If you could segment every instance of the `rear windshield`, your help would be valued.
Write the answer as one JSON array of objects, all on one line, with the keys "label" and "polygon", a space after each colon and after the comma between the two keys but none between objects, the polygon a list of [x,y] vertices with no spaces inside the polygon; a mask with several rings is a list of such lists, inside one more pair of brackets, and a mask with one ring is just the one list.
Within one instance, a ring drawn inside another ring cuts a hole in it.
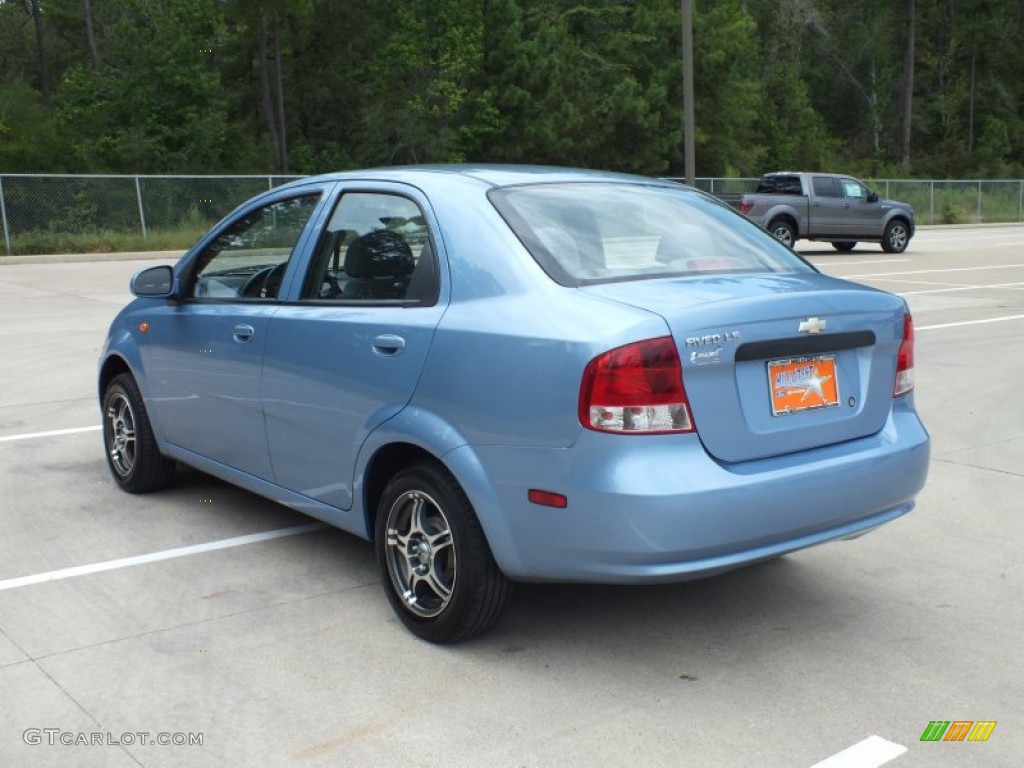
[{"label": "rear windshield", "polygon": [[814,269],[752,222],[715,199],[691,189],[627,183],[585,182],[522,185],[493,189],[488,197],[543,269],[562,285],[577,285],[623,280],[720,273],[808,272]]}]

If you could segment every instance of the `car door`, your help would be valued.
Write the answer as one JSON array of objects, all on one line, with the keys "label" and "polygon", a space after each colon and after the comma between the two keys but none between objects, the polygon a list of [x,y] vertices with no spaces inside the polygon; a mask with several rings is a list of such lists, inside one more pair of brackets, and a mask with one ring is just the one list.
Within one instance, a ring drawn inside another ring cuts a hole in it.
[{"label": "car door", "polygon": [[880,204],[876,198],[873,203],[868,201],[870,190],[858,181],[851,178],[843,178],[840,183],[843,189],[844,198],[847,204],[845,211],[845,230],[850,237],[875,238],[880,238],[882,233],[882,216]]},{"label": "car door", "polygon": [[262,361],[269,319],[280,306],[278,292],[293,255],[301,249],[326,187],[320,183],[271,194],[242,210],[210,236],[183,267],[179,276],[181,296],[149,321],[150,330],[141,352],[162,435],[172,444],[228,466],[265,479],[272,479],[260,393]]},{"label": "car door", "polygon": [[811,209],[811,221],[809,234],[816,237],[838,236],[845,234],[845,211],[847,204],[843,197],[843,193],[836,179],[830,176],[817,175],[812,177],[812,184],[814,199]]},{"label": "car door", "polygon": [[432,226],[427,201],[415,191],[400,185],[368,184],[343,190],[310,258],[303,280],[295,282],[292,299],[271,317],[264,358],[262,395],[271,461],[279,485],[340,509],[351,507],[354,464],[361,445],[371,431],[403,409],[412,396],[445,303],[441,290],[436,227]]}]

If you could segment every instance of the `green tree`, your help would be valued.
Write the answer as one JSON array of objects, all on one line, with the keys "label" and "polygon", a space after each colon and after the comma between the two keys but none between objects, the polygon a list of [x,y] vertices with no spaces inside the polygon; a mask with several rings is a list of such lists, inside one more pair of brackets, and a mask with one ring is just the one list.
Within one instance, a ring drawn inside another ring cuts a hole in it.
[{"label": "green tree", "polygon": [[208,54],[222,27],[215,0],[178,0],[172,4],[154,4],[141,0],[120,0],[116,7],[106,6],[99,22],[105,33],[102,64],[95,71],[84,61],[70,68],[63,76],[56,100],[58,118],[76,134],[72,149],[75,160],[85,167],[127,172],[207,172],[230,165],[232,150],[218,71],[208,65]]},{"label": "green tree", "polygon": [[744,9],[744,3],[729,0],[712,4],[705,10],[698,6],[694,29],[697,131],[696,142],[698,175],[755,175],[760,173],[768,150],[764,128],[763,83],[759,76],[761,68],[756,37],[756,23]]},{"label": "green tree", "polygon": [[66,165],[67,147],[65,138],[53,115],[53,110],[44,105],[39,92],[26,86],[0,84],[0,171],[13,172],[55,172],[71,170],[73,166]]},{"label": "green tree", "polygon": [[389,3],[384,15],[390,22],[377,30],[379,37],[374,40],[378,53],[357,69],[372,96],[365,99],[356,139],[358,154],[381,163],[457,162],[465,160],[495,129],[497,115],[489,91],[481,86],[484,23],[482,5],[468,0],[405,0]]}]

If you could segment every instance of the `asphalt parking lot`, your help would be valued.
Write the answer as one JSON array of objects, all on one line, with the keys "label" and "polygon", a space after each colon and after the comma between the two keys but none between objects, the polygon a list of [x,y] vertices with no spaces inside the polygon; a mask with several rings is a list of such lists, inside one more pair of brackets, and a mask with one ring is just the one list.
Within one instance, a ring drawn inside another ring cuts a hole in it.
[{"label": "asphalt parking lot", "polygon": [[[931,476],[914,512],[862,539],[831,544],[705,581],[655,587],[521,586],[505,618],[488,635],[457,647],[435,647],[413,638],[395,619],[380,587],[369,544],[329,528],[290,530],[314,521],[201,474],[183,470],[171,491],[135,498],[117,490],[103,461],[94,367],[109,320],[128,299],[127,280],[144,260],[0,263],[0,766],[155,766],[753,766],[768,768],[845,768],[1021,765],[1024,752],[1024,570],[1020,550],[1024,535],[1024,226],[922,229],[905,254],[888,255],[872,244],[843,255],[820,243],[798,247],[824,271],[905,294],[916,320],[916,403],[933,436]],[[996,721],[987,742],[921,742],[922,733],[934,721]]]}]

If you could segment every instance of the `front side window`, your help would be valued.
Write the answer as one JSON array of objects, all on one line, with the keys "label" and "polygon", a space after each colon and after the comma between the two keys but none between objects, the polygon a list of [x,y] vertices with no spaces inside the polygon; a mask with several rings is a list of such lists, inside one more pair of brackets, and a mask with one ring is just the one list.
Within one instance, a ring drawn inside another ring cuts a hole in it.
[{"label": "front side window", "polygon": [[436,269],[425,218],[417,204],[410,199],[392,194],[372,192],[350,192],[342,195],[321,238],[303,290],[303,298],[307,300],[355,302],[405,302],[432,303],[437,293]]},{"label": "front side window", "polygon": [[560,284],[573,285],[621,280],[716,273],[773,272],[806,272],[814,269],[756,225],[712,198],[691,190],[639,184],[588,182],[521,185],[492,190],[488,195],[495,207],[544,270]]},{"label": "front side window", "polygon": [[845,197],[851,199],[859,199],[862,203],[867,197],[868,193],[866,188],[858,182],[850,179],[844,179],[842,183]]},{"label": "front side window", "polygon": [[297,243],[320,199],[318,193],[277,201],[250,212],[238,219],[205,248],[198,258],[191,294],[195,298],[238,299],[273,299],[277,297],[285,270]]}]

